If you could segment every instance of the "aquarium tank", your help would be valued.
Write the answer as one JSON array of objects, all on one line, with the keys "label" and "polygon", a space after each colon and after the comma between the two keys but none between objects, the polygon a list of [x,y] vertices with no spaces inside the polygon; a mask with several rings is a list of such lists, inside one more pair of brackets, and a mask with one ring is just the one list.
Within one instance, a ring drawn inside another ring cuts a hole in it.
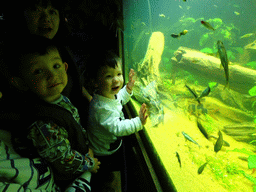
[{"label": "aquarium tank", "polygon": [[205,192],[228,191],[256,191],[256,74],[256,0],[250,0],[152,0],[125,0],[123,5],[124,15],[124,61],[126,80],[131,67],[136,73],[136,80],[132,98],[133,105],[138,112],[143,103],[147,104],[149,118],[144,130],[146,136],[154,151],[154,155],[161,165],[169,183],[177,191]]}]

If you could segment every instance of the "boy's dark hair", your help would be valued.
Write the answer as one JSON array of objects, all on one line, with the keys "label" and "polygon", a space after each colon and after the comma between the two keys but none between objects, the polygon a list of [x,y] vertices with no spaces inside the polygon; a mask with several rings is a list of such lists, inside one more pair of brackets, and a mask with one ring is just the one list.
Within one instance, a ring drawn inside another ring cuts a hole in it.
[{"label": "boy's dark hair", "polygon": [[4,53],[5,51],[5,60],[4,62],[6,66],[7,72],[9,76],[19,76],[20,74],[21,69],[22,65],[22,61],[25,55],[30,54],[35,54],[44,55],[48,53],[49,48],[56,47],[62,59],[61,51],[61,47],[56,41],[40,36],[34,35],[30,35],[22,39],[16,40],[15,39],[13,43],[8,44],[5,48]]}]

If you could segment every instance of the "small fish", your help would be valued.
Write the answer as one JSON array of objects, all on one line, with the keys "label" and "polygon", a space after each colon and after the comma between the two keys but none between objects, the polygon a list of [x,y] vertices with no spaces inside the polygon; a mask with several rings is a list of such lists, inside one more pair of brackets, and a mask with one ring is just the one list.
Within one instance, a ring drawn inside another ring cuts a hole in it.
[{"label": "small fish", "polygon": [[201,100],[197,100],[198,96],[195,91],[194,91],[187,85],[185,85],[185,86],[195,98],[198,102],[200,104],[201,104],[200,101]]},{"label": "small fish", "polygon": [[234,14],[239,15],[240,15],[240,13],[235,11],[234,10]]},{"label": "small fish", "polygon": [[222,41],[219,40],[217,43],[218,52],[220,57],[221,63],[222,67],[223,66],[225,74],[226,80],[226,84],[224,88],[225,89],[227,87],[229,87],[229,70],[228,65],[229,63],[227,55],[226,50]]},{"label": "small fish", "polygon": [[180,7],[178,8],[183,9],[181,5],[178,6]]},{"label": "small fish", "polygon": [[200,147],[200,145],[187,134],[183,131],[182,132],[183,136],[188,140],[191,142],[192,142]]},{"label": "small fish", "polygon": [[202,134],[204,135],[206,139],[209,139],[209,136],[207,132],[200,122],[199,121],[197,118],[197,125]]},{"label": "small fish", "polygon": [[215,29],[207,22],[202,20],[201,23],[202,25],[209,29],[214,31]]},{"label": "small fish", "polygon": [[159,17],[161,17],[165,18],[166,16],[163,14],[159,14]]},{"label": "small fish", "polygon": [[198,172],[198,174],[201,174],[208,163],[207,161],[206,163],[205,163],[199,167]]},{"label": "small fish", "polygon": [[175,33],[171,34],[171,37],[175,38],[179,38],[181,36],[178,34],[173,34]]},{"label": "small fish", "polygon": [[[223,146],[230,147],[230,145],[227,141],[223,140]],[[217,140],[218,138],[212,135],[210,135],[209,138],[213,138]]]},{"label": "small fish", "polygon": [[223,136],[220,130],[218,133],[219,136],[214,147],[214,150],[216,153],[221,150],[223,143]]},{"label": "small fish", "polygon": [[251,36],[255,34],[253,33],[249,33],[247,34],[246,34],[240,37],[240,39],[245,38],[251,37]]},{"label": "small fish", "polygon": [[176,156],[180,165],[181,168],[181,162],[180,157],[178,152],[176,152]]},{"label": "small fish", "polygon": [[202,98],[203,97],[208,96],[211,91],[210,87],[208,86],[201,94],[197,99],[198,100]]},{"label": "small fish", "polygon": [[179,38],[179,37],[188,33],[188,30],[184,30],[178,34],[174,34],[174,33],[170,35],[174,38]]}]

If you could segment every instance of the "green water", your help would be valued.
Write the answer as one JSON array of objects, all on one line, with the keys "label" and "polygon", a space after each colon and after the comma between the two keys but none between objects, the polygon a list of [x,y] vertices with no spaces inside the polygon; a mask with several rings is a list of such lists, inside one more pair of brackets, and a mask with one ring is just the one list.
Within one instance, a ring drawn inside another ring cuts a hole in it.
[{"label": "green water", "polygon": [[[145,127],[149,142],[153,144],[156,155],[160,157],[159,161],[165,168],[177,191],[254,191],[256,184],[254,168],[256,168],[256,131],[255,127],[256,119],[256,70],[256,24],[255,20],[256,12],[256,0],[215,1],[209,0],[175,0],[162,0],[158,1],[148,0],[129,0],[124,2],[124,47],[126,76],[130,68],[134,68],[138,75],[137,82],[134,92],[133,102],[138,112],[142,102],[149,106],[150,118]],[[153,73],[147,67],[156,60],[154,55],[144,64],[150,38],[154,32],[161,32],[164,37],[164,45],[163,52],[159,53],[161,59]],[[225,88],[226,80],[224,69],[220,67],[221,61],[217,46],[217,41],[223,42],[229,62],[229,88]],[[185,85],[199,96],[210,87],[210,92],[198,101]],[[215,147],[219,137],[219,130],[222,134],[223,141],[219,151]],[[186,34],[174,39],[170,34],[178,34],[187,29]],[[215,30],[209,29],[202,25],[201,21],[207,21]],[[207,139],[198,126],[198,120],[209,137]],[[200,145],[200,147],[186,138],[183,134],[184,132]],[[207,162],[203,170],[199,175],[197,170]],[[176,157],[178,152],[182,167]],[[192,56],[187,54],[194,52]],[[156,71],[160,72],[155,76]]]}]

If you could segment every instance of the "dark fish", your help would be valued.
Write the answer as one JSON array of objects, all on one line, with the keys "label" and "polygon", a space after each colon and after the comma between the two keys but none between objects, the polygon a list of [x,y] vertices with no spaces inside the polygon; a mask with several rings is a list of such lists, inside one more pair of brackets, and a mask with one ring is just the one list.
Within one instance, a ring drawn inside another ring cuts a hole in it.
[{"label": "dark fish", "polygon": [[201,94],[197,99],[198,100],[202,98],[203,97],[208,96],[211,91],[210,87],[208,86]]},{"label": "dark fish", "polygon": [[207,132],[200,122],[199,121],[198,119],[197,121],[197,125],[202,134],[204,135],[206,139],[209,139],[208,133]]},{"label": "dark fish", "polygon": [[[227,141],[223,140],[223,146],[230,147],[230,145]],[[210,135],[209,138],[213,138],[217,140],[218,138],[212,135]]]},{"label": "dark fish", "polygon": [[183,136],[188,140],[191,142],[192,142],[200,147],[200,145],[187,134],[183,131],[182,132]]},{"label": "dark fish", "polygon": [[198,172],[198,174],[201,174],[203,171],[208,162],[205,163],[199,167]]},{"label": "dark fish", "polygon": [[226,84],[224,90],[227,87],[229,87],[229,72],[228,63],[229,63],[227,55],[226,50],[222,41],[218,40],[220,41],[217,41],[217,46],[219,55],[220,57],[222,67],[223,66],[225,74],[226,80]]},{"label": "dark fish", "polygon": [[197,100],[198,96],[195,91],[194,91],[187,85],[185,85],[185,86],[195,98],[198,102],[200,104],[201,104],[200,101],[201,100]]},{"label": "dark fish", "polygon": [[178,153],[179,152],[176,152],[176,156],[180,165],[181,168],[181,162],[180,157]]},{"label": "dark fish", "polygon": [[214,150],[216,153],[221,150],[223,143],[223,136],[220,130],[218,133],[219,136],[214,147]]},{"label": "dark fish", "polygon": [[187,34],[188,30],[184,30],[178,34],[174,34],[174,33],[170,35],[174,38],[178,38],[183,35]]},{"label": "dark fish", "polygon": [[178,34],[173,34],[175,33],[171,34],[171,37],[175,38],[179,38],[181,36]]},{"label": "dark fish", "polygon": [[202,25],[209,29],[214,31],[215,29],[207,22],[202,20],[201,23]]}]

